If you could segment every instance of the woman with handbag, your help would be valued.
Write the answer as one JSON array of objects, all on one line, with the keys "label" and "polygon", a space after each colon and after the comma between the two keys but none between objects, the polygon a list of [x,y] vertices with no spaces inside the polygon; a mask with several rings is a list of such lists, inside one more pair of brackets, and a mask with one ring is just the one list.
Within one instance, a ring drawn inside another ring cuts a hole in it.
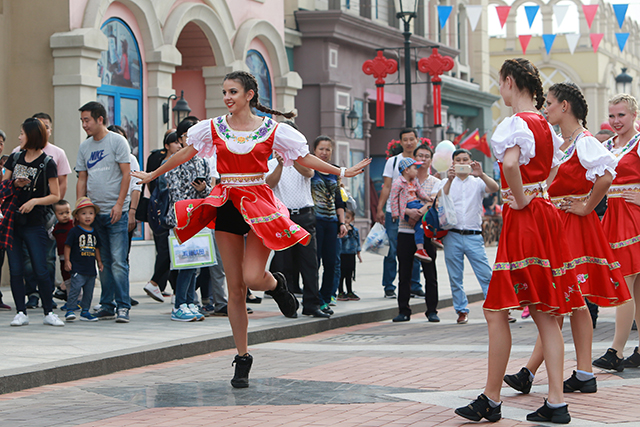
[{"label": "woman with handbag", "polygon": [[201,122],[188,131],[188,146],[151,174],[140,172],[133,175],[142,178],[145,183],[189,160],[197,154],[201,157],[216,157],[221,180],[205,200],[187,200],[176,203],[177,224],[175,231],[179,241],[186,241],[206,226],[215,227],[226,276],[229,294],[228,314],[237,351],[234,361],[236,368],[231,384],[237,388],[248,387],[253,357],[248,352],[248,320],[246,308],[247,287],[265,291],[273,297],[283,314],[289,317],[297,316],[298,300],[288,291],[283,274],[266,272],[266,264],[271,250],[283,250],[297,243],[308,244],[311,235],[290,220],[286,207],[275,198],[264,177],[268,170],[267,161],[273,150],[279,151],[288,166],[295,160],[306,167],[332,174],[351,177],[360,174],[371,161],[367,159],[348,169],[332,166],[309,154],[305,137],[290,126],[281,126],[269,117],[257,117],[251,108],[270,114],[292,116],[260,105],[257,81],[253,75],[242,71],[237,71],[226,75],[223,82],[223,100],[230,114]]},{"label": "woman with handbag", "polygon": [[23,241],[27,247],[32,263],[42,301],[43,310],[45,315],[44,324],[55,326],[65,326],[53,311],[53,295],[54,284],[47,268],[46,256],[50,241],[45,226],[47,213],[45,207],[60,200],[56,163],[43,152],[48,136],[45,126],[39,119],[29,118],[22,124],[19,139],[23,150],[9,157],[5,165],[5,172],[3,177],[2,190],[11,194],[3,199],[2,208],[4,217],[0,225],[0,244],[6,248],[9,262],[11,288],[17,312],[10,326],[23,326],[29,323],[25,302]]}]

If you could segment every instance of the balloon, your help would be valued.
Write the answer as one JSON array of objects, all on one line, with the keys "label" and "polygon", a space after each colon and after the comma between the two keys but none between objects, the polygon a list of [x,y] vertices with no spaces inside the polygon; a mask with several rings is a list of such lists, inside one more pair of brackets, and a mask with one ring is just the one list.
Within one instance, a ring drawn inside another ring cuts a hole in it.
[{"label": "balloon", "polygon": [[450,154],[454,151],[455,151],[455,147],[453,143],[451,141],[447,140],[442,140],[444,141],[439,142],[435,150],[436,153],[441,152],[446,152]]},{"label": "balloon", "polygon": [[445,152],[441,151],[435,153],[432,160],[432,166],[435,170],[439,172],[443,172],[449,169],[452,164],[451,152]]}]

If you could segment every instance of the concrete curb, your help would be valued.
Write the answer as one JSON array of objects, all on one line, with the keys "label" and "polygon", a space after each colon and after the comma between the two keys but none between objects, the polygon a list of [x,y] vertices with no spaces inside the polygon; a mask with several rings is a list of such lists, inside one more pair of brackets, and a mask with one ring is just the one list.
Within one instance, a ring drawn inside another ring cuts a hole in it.
[{"label": "concrete curb", "polygon": [[[135,347],[126,351],[107,353],[96,356],[82,357],[38,365],[20,370],[14,370],[11,374],[0,377],[0,395],[36,387],[110,374],[119,371],[191,357],[234,348],[233,336],[220,334],[219,336],[204,336],[182,340],[174,340],[150,346]],[[389,320],[397,315],[397,307],[379,309],[334,315],[329,319],[301,318],[296,323],[284,326],[249,329],[249,345],[294,338],[310,335],[334,329],[375,322]],[[421,316],[426,309],[424,301],[411,304],[414,313]],[[483,299],[482,292],[468,295],[469,304]],[[452,298],[439,301],[438,305],[440,309],[452,306]]]}]

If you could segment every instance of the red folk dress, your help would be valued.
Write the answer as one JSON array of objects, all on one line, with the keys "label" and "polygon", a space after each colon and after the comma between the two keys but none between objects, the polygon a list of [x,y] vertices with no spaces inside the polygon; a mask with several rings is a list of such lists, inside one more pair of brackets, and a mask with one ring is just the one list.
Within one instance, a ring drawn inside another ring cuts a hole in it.
[{"label": "red folk dress", "polygon": [[[600,306],[615,306],[630,300],[631,297],[621,272],[620,264],[616,259],[610,247],[597,214],[593,211],[584,217],[558,210],[567,240],[571,242],[570,247],[575,264],[581,291],[592,302]],[[616,158],[595,138],[585,131],[578,135],[573,143],[564,152],[557,174],[548,191],[552,203],[559,208],[565,198],[582,202],[587,200],[597,177],[603,175],[607,170],[615,177]]]},{"label": "red folk dress", "polygon": [[195,199],[179,201],[175,206],[177,225],[174,231],[179,242],[186,241],[205,227],[215,228],[217,209],[229,200],[242,215],[245,221],[266,246],[273,250],[284,250],[298,243],[308,244],[310,240],[309,233],[290,219],[286,206],[274,196],[273,192],[265,182],[265,175],[268,170],[267,162],[273,150],[281,154],[287,165],[292,165],[294,160],[309,153],[305,137],[290,126],[280,125],[272,119],[264,117],[261,127],[252,131],[235,131],[228,126],[226,115],[203,121],[189,129],[187,143],[193,146],[201,157],[215,157],[221,181],[205,199]]},{"label": "red folk dress", "polygon": [[[542,116],[536,113],[525,112],[506,118],[497,128],[492,137],[492,144],[501,169],[506,150],[517,145],[520,149],[520,168],[525,194],[534,196],[533,200],[523,209],[515,210],[506,205],[503,212],[503,228],[498,245],[498,249],[487,296],[483,308],[495,311],[521,308],[527,305],[535,305],[538,310],[557,315],[568,314],[574,309],[584,307],[584,300],[580,291],[567,243],[563,235],[562,224],[556,208],[550,203],[546,190],[546,181],[552,167],[559,159],[553,156],[560,154],[558,148],[562,143]],[[505,198],[511,194],[502,172],[502,193]]]},{"label": "red folk dress", "polygon": [[622,196],[623,192],[640,192],[640,157],[638,151],[640,147],[640,133],[638,133],[623,148],[613,149],[613,139],[606,141],[605,146],[618,158],[618,164],[616,170],[617,175],[608,192],[608,207],[602,223],[605,234],[616,258],[620,263],[623,277],[640,273],[640,206],[626,202]]}]

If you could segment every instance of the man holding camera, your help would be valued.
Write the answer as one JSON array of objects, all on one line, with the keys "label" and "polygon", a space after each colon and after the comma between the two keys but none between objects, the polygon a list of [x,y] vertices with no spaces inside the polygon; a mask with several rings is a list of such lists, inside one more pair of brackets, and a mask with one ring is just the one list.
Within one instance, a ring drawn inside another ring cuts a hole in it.
[{"label": "man holding camera", "polygon": [[454,307],[458,315],[457,324],[464,324],[468,323],[468,301],[463,286],[464,264],[465,254],[472,267],[483,292],[486,296],[492,272],[487,258],[482,235],[483,199],[486,194],[498,191],[500,186],[494,180],[483,172],[481,163],[471,160],[471,152],[465,149],[457,149],[452,154],[453,162],[442,190],[443,195],[450,198],[455,208],[457,223],[442,240],[444,247],[445,261],[448,272]]}]

